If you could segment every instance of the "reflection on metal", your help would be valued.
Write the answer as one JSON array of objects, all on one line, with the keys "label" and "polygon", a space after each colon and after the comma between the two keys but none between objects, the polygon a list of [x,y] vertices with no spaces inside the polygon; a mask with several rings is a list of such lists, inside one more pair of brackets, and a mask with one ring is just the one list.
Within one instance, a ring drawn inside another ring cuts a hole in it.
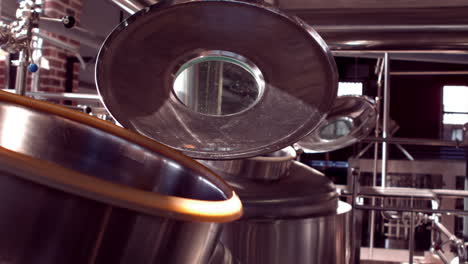
[{"label": "reflection on metal", "polygon": [[146,0],[107,0],[110,2],[114,4],[121,9],[131,15],[148,6],[148,4],[144,1]]},{"label": "reflection on metal", "polygon": [[[63,93],[41,92],[26,92],[26,95],[29,96],[40,99],[55,99],[70,100],[85,101],[100,102],[101,98],[99,95],[95,94],[73,93]],[[1,91],[8,92],[12,92],[12,90],[3,90]]]},{"label": "reflection on metal", "polygon": [[350,263],[350,237],[349,230],[351,226],[349,215],[352,207],[348,204],[340,201],[336,212],[324,216],[274,219],[247,219],[238,221],[225,225],[221,235],[221,239],[231,250],[233,255],[238,257],[241,263],[250,264],[293,263],[329,263],[346,264]]},{"label": "reflection on metal", "polygon": [[18,64],[16,73],[15,88],[15,92],[20,95],[25,95],[26,90],[27,76],[27,67],[29,64],[29,52],[25,50],[21,50],[19,54]]},{"label": "reflection on metal", "polygon": [[350,253],[349,214],[351,210],[350,205],[337,200],[337,194],[334,186],[329,179],[317,171],[293,160],[295,156],[294,150],[289,148],[265,156],[233,161],[201,161],[206,165],[218,173],[235,189],[242,201],[244,208],[244,215],[241,220],[225,225],[220,239],[231,251],[234,257],[238,258],[241,263],[248,264],[294,263],[350,263]]},{"label": "reflection on metal", "polygon": [[208,264],[242,264],[234,257],[233,257],[231,252],[223,243],[219,242],[218,242],[214,251],[211,256],[209,261]]},{"label": "reflection on metal", "polygon": [[[278,150],[294,143],[312,131],[329,110],[336,96],[338,83],[336,65],[326,45],[316,32],[302,21],[286,15],[272,6],[259,2],[229,1],[190,1],[176,0],[154,5],[133,15],[115,29],[107,39],[99,54],[96,69],[96,79],[99,92],[107,109],[124,127],[136,131],[166,145],[173,147],[192,157],[202,159],[232,159],[256,156]],[[215,116],[198,113],[183,105],[172,92],[174,78],[181,68],[196,55],[202,55],[214,49],[200,47],[214,47],[219,50],[235,53],[255,63],[263,75],[269,74],[265,84],[265,91],[258,102],[244,111],[224,116]],[[271,43],[258,49],[259,42]],[[275,41],[271,42],[272,35],[276,36]],[[176,41],[178,49],[173,49]]]},{"label": "reflection on metal", "polygon": [[361,51],[370,51],[368,50],[391,52],[416,51],[425,52],[454,51],[462,52],[467,50],[468,34],[468,25],[349,25],[341,26],[316,25],[312,24],[312,26],[325,40],[332,50]]},{"label": "reflection on metal", "polygon": [[288,176],[291,163],[297,156],[295,149],[292,147],[288,147],[281,150],[265,155],[246,159],[228,160],[199,160],[199,161],[217,172],[224,173],[258,181],[267,181],[276,180]]},{"label": "reflection on metal", "polygon": [[310,134],[296,143],[306,153],[312,153],[327,152],[343,148],[357,142],[371,133],[376,123],[377,116],[377,112],[374,101],[368,97],[360,96],[341,96],[336,99],[333,106],[326,119]]},{"label": "reflection on metal", "polygon": [[[458,64],[468,64],[468,53],[464,52],[460,52],[459,54],[448,53],[441,50],[440,54],[430,53],[407,53],[391,52],[392,60],[414,61],[431,62],[445,63]],[[378,59],[382,57],[382,54],[371,52],[361,51],[363,52],[343,52],[335,51],[332,53],[336,56],[344,57],[363,58],[369,58]]]},{"label": "reflection on metal", "polygon": [[[383,84],[383,101],[382,122],[382,138],[385,140],[391,136],[389,129],[390,113],[390,61],[389,54],[385,52],[383,60],[384,67],[383,76],[384,77]],[[389,152],[388,149],[388,143],[384,141],[382,143],[382,158],[381,181],[381,185],[383,188],[386,186],[387,166]]]},{"label": "reflection on metal", "polygon": [[[37,263],[57,264],[62,263],[78,264],[85,263],[143,263],[148,262],[179,263],[206,263],[218,238],[219,224],[215,223],[235,220],[241,216],[241,204],[234,192],[221,179],[201,165],[177,152],[146,138],[75,111],[8,93],[0,92],[0,192],[2,196],[0,227],[2,232],[0,254],[1,259],[16,259],[18,264]],[[18,254],[14,252],[34,252],[35,254]],[[40,250],[45,240],[47,250]]]}]

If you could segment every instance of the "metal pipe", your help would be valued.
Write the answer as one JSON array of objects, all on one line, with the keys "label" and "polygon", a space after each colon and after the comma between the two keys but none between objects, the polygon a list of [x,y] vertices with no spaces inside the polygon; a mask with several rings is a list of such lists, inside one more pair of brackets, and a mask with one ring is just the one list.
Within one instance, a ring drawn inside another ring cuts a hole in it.
[{"label": "metal pipe", "polygon": [[418,50],[422,51],[441,50],[468,50],[468,25],[338,25],[316,25],[312,24],[312,27],[323,37],[325,41],[332,50],[349,50],[347,51],[360,50],[389,51]]},{"label": "metal pipe", "polygon": [[436,227],[442,234],[446,236],[451,243],[457,248],[457,254],[461,263],[465,263],[467,256],[467,252],[466,247],[464,241],[460,239],[457,237],[452,233],[443,225],[439,222],[438,221],[434,221],[434,227]]},{"label": "metal pipe", "polygon": [[92,101],[96,101],[100,102],[101,98],[99,95],[93,94],[72,93],[58,93],[38,92],[27,92],[26,95],[34,97],[39,97],[49,99],[66,99],[71,100]]},{"label": "metal pipe", "polygon": [[[407,197],[424,198],[448,197],[455,198],[468,198],[468,190],[458,190],[436,189],[409,188],[403,187],[388,187],[384,189],[377,187],[367,186],[363,186],[359,188],[363,191],[355,195],[362,197],[390,197],[394,198],[396,197],[409,198]],[[340,190],[340,195],[348,196],[353,194],[347,189],[349,188],[345,185],[335,185],[338,190]]]},{"label": "metal pipe", "polygon": [[27,50],[22,50],[19,54],[19,55],[16,78],[15,86],[15,90],[16,94],[23,95],[25,95],[26,90],[27,78],[27,69],[28,65],[29,57]]},{"label": "metal pipe", "polygon": [[414,161],[414,157],[404,148],[399,144],[395,144],[396,147],[405,155],[408,160]]},{"label": "metal pipe", "polygon": [[371,147],[375,145],[374,143],[370,143],[362,149],[356,156],[356,159],[358,159],[364,155]]},{"label": "metal pipe", "polygon": [[131,15],[144,8],[149,5],[143,1],[135,0],[107,0],[129,14]]},{"label": "metal pipe", "polygon": [[[468,216],[464,217],[463,218],[463,231],[462,229],[464,239],[467,240],[468,240]],[[464,189],[468,191],[468,159],[467,159],[466,170],[467,172],[465,176]],[[467,211],[468,211],[468,198],[467,196],[464,200],[464,210]],[[467,150],[466,153],[466,154],[468,158],[468,148],[465,149]]]},{"label": "metal pipe", "polygon": [[444,214],[463,215],[468,215],[468,211],[460,210],[437,209],[406,209],[390,207],[367,206],[363,205],[358,205],[354,208],[360,210],[366,210],[387,211],[408,212],[434,213]]},{"label": "metal pipe", "polygon": [[[426,53],[428,52],[420,53],[406,53],[392,52],[391,55],[392,60],[414,61],[431,62],[445,63],[458,64],[468,64],[468,56],[464,50],[461,54],[446,53],[440,52],[443,54]],[[334,51],[333,52],[335,56],[346,57],[356,57],[363,58],[380,59],[383,55],[378,53],[372,52],[366,52],[360,53],[345,51],[346,52]]]},{"label": "metal pipe", "polygon": [[[390,138],[388,126],[389,124],[390,106],[390,74],[389,76],[390,68],[389,70],[390,65],[390,61],[389,54],[385,52],[384,57],[384,79],[383,112],[382,138],[385,139]],[[384,189],[386,185],[387,172],[388,158],[388,143],[384,141],[382,144],[382,155],[381,178],[381,185]]]},{"label": "metal pipe", "polygon": [[441,259],[444,264],[450,264],[450,262],[441,250],[435,250],[434,253]]},{"label": "metal pipe", "polygon": [[443,225],[439,222],[434,221],[434,225],[440,232],[446,236],[449,240],[454,241],[458,240],[458,238],[453,234]]},{"label": "metal pipe", "polygon": [[448,141],[432,139],[409,138],[386,138],[388,139],[373,137],[369,137],[362,140],[364,142],[376,142],[378,143],[385,142],[394,144],[411,145],[436,146],[459,147],[468,147],[468,144],[458,141]]},{"label": "metal pipe", "polygon": [[50,37],[49,36],[38,31],[34,31],[33,34],[47,41],[56,46],[66,50],[72,53],[78,60],[82,69],[86,69],[86,64],[83,58],[80,54],[78,48],[70,45],[69,44],[54,38]]},{"label": "metal pipe", "polygon": [[[375,234],[374,236],[375,228],[375,211],[372,210],[370,213],[371,213],[370,218],[370,232],[369,251],[369,258],[372,259],[373,259],[374,241]],[[372,198],[372,206],[375,206],[375,198]]]},{"label": "metal pipe", "polygon": [[[42,54],[43,44],[44,39],[34,35],[33,40],[33,51],[31,55],[33,61],[33,59],[40,62],[42,58]],[[32,80],[31,91],[34,92],[40,91],[39,90],[40,83],[41,67],[38,67],[37,71],[32,74]]]},{"label": "metal pipe", "polygon": [[359,259],[361,257],[355,253],[359,253],[358,248],[359,250],[361,245],[356,245],[356,227],[357,223],[356,218],[356,213],[354,209],[355,208],[357,204],[356,205],[357,186],[359,182],[359,169],[357,168],[351,168],[350,171],[352,183],[351,190],[352,188],[352,199],[351,203],[353,210],[351,210],[351,225],[350,229],[351,247],[351,254],[350,252],[351,263],[349,264],[354,264],[359,263]]},{"label": "metal pipe", "polygon": [[[382,96],[382,78],[384,71],[385,64],[383,58],[378,58],[376,65],[376,71],[378,75],[377,84],[377,90],[376,105],[377,115],[374,133],[375,137],[379,137],[380,129],[380,122],[381,110],[380,108]],[[375,211],[371,211],[370,220],[370,239],[369,252],[369,256],[372,260],[373,255],[375,231]],[[374,147],[374,157],[373,178],[373,182],[372,186],[377,186],[377,179],[378,147],[378,143],[373,143]],[[372,206],[375,206],[375,200],[376,199],[372,198]]]},{"label": "metal pipe", "polygon": [[[410,224],[410,229],[409,248],[409,264],[413,264],[414,248],[415,231],[414,214],[416,213],[412,212],[411,211]],[[414,201],[412,200],[411,200],[412,202]]]},{"label": "metal pipe", "polygon": [[95,51],[99,50],[101,46],[105,39],[105,37],[97,35],[97,34],[89,31],[85,29],[79,27],[75,27],[68,29],[63,26],[63,23],[54,21],[46,20],[39,20],[39,28],[44,29],[50,32],[65,36],[79,42],[82,44],[97,50]]},{"label": "metal pipe", "polygon": [[[71,100],[86,101],[101,102],[101,98],[100,96],[96,94],[74,93],[61,93],[39,92],[26,92],[26,96],[38,97],[46,99],[52,99]],[[11,90],[8,90],[4,89],[3,91],[11,92]]]},{"label": "metal pipe", "polygon": [[468,71],[410,71],[406,72],[392,72],[389,74],[394,75],[412,76],[415,75],[468,75]]},{"label": "metal pipe", "polygon": [[[468,146],[466,147],[465,148],[466,170],[464,184],[465,190],[468,190]],[[468,241],[468,217],[463,217],[463,231],[462,229],[463,234],[463,238]],[[463,141],[465,145],[468,145],[468,123],[465,123],[463,127]],[[468,198],[464,198],[464,210],[468,211]]]}]

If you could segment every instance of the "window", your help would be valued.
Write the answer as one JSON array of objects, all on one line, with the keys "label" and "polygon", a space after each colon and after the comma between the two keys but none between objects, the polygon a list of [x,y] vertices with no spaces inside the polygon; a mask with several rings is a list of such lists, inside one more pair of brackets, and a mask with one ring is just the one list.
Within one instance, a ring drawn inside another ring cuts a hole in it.
[{"label": "window", "polygon": [[463,141],[463,125],[468,122],[468,86],[443,86],[443,115],[442,119],[443,127],[443,140],[459,141]]},{"label": "window", "polygon": [[468,122],[468,86],[443,86],[443,125],[462,125]]},{"label": "window", "polygon": [[338,91],[338,96],[349,95],[362,95],[363,91],[363,83],[359,82],[339,82]]}]

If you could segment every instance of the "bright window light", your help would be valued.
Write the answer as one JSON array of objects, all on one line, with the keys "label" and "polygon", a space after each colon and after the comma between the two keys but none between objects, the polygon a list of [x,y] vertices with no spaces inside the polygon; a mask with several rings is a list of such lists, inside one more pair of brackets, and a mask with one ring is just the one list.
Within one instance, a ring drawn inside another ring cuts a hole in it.
[{"label": "bright window light", "polygon": [[443,112],[444,110],[443,119],[443,124],[454,125],[462,125],[468,122],[468,86],[443,86]]},{"label": "bright window light", "polygon": [[359,82],[339,82],[338,91],[338,96],[349,95],[362,95],[363,91],[363,83]]},{"label": "bright window light", "polygon": [[444,113],[443,118],[443,124],[458,125],[462,125],[466,123],[468,123],[468,114],[462,114],[448,113]]},{"label": "bright window light", "polygon": [[443,104],[444,112],[461,112],[468,113],[468,86],[443,86]]}]

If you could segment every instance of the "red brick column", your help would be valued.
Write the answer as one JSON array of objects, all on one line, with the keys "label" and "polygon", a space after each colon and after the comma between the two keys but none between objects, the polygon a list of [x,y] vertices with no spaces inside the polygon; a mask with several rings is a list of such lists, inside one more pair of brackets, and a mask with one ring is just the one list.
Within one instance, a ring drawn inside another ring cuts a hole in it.
[{"label": "red brick column", "polygon": [[12,87],[8,87],[4,86],[6,85],[6,64],[5,57],[1,56],[0,57],[0,89],[5,89],[10,88]]}]

